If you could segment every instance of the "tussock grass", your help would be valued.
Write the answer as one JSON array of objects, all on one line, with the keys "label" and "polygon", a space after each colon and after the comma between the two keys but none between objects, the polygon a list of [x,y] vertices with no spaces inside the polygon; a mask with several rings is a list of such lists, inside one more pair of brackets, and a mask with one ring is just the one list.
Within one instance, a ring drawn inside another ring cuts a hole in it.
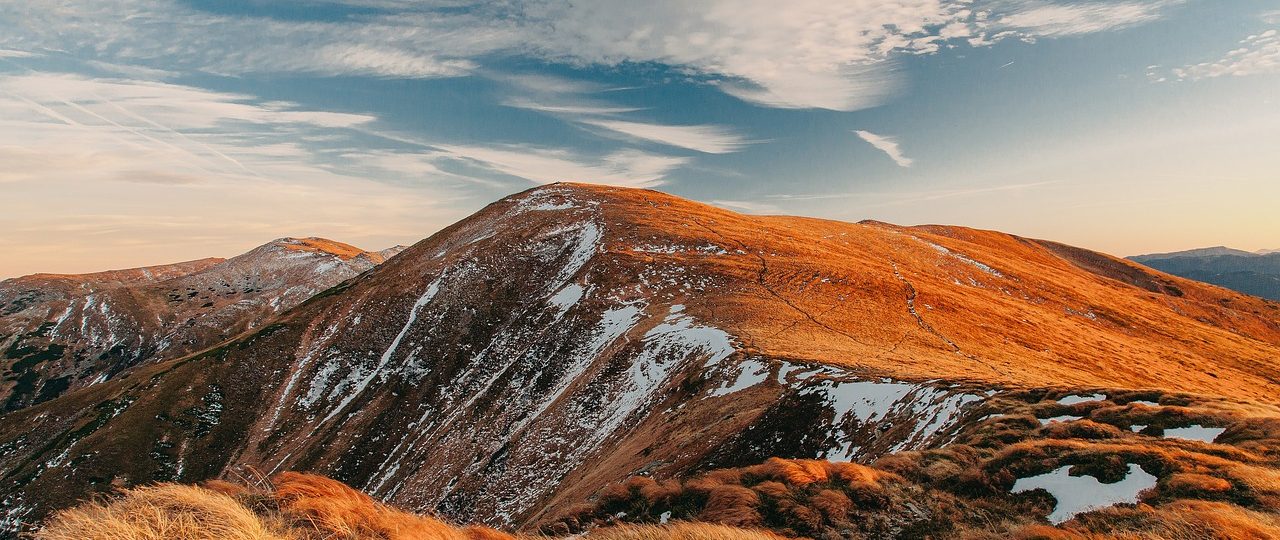
[{"label": "tussock grass", "polygon": [[315,475],[285,473],[272,478],[271,487],[261,490],[222,481],[211,481],[202,486],[164,484],[122,491],[116,498],[90,502],[56,513],[35,536],[36,540],[514,540],[513,536],[496,530],[479,527],[456,527],[440,520],[395,509],[337,481]]},{"label": "tussock grass", "polygon": [[168,484],[127,490],[114,500],[90,502],[55,514],[46,526],[34,536],[39,540],[302,540],[276,519],[259,515],[232,496],[200,487]]}]

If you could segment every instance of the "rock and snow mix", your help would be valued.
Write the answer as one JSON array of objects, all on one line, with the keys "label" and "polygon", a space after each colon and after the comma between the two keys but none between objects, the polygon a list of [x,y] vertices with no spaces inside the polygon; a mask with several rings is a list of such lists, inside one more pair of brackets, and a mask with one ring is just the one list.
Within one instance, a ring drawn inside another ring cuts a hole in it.
[{"label": "rock and snow mix", "polygon": [[852,461],[863,457],[865,450],[858,443],[867,439],[858,435],[870,431],[879,433],[882,427],[906,425],[911,429],[896,432],[889,451],[923,447],[935,442],[938,435],[955,426],[972,406],[984,400],[986,396],[952,390],[942,385],[905,382],[888,379],[867,379],[833,366],[809,365],[781,362],[771,365],[749,357],[736,366],[736,372],[727,376],[708,363],[709,372],[719,374],[724,382],[710,392],[709,397],[720,397],[768,382],[774,369],[777,374],[772,378],[779,384],[800,395],[819,395],[833,412],[831,425],[827,426],[838,446],[828,449],[823,458],[841,461]]}]

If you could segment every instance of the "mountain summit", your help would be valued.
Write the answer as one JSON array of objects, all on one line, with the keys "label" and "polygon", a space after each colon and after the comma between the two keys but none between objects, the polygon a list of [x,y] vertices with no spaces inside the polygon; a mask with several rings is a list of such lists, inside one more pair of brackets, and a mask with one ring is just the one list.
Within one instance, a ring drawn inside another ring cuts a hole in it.
[{"label": "mountain summit", "polygon": [[[0,494],[28,521],[76,494],[159,480],[195,481],[243,470],[318,472],[337,478],[390,503],[470,521],[523,528],[555,514],[632,473],[663,477],[710,468],[749,465],[773,456],[865,461],[898,450],[937,447],[1021,396],[1068,396],[1101,388],[1120,396],[1149,389],[1270,402],[1280,389],[1273,375],[1280,367],[1280,305],[1160,273],[1124,260],[1065,245],[974,229],[743,215],[653,191],[558,183],[505,198],[271,320],[255,332],[198,354],[146,367],[0,418]],[[223,304],[205,284],[160,287],[184,302]]]}]

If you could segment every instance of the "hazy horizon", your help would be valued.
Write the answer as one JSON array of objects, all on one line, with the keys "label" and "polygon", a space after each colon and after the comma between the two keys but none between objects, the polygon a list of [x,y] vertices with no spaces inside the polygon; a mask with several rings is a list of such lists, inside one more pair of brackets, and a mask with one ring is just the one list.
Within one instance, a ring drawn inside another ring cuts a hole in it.
[{"label": "hazy horizon", "polygon": [[1249,251],[1280,248],[1280,11],[1274,2],[1250,0],[1226,5],[1203,0],[1053,1],[1045,0],[907,1],[887,10],[879,1],[794,2],[781,11],[768,2],[659,2],[640,13],[610,1],[575,7],[561,0],[486,3],[446,0],[304,0],[293,2],[194,0],[34,0],[0,9],[0,189],[3,193],[0,279],[38,272],[79,273],[236,255],[277,237],[321,236],[372,250],[416,242],[507,194],[558,179],[650,188],[739,211],[912,224],[951,224],[1048,239],[1122,256],[1223,245]]}]

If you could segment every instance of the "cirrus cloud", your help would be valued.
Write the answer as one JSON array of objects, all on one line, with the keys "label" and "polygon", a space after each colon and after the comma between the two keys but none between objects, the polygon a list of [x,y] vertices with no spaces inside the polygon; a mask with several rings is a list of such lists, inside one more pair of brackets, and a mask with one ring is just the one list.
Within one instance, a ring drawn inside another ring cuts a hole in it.
[{"label": "cirrus cloud", "polygon": [[888,136],[884,136],[863,130],[855,130],[854,133],[873,147],[889,156],[898,166],[906,168],[912,166],[913,160],[905,156],[902,152],[896,138]]}]

